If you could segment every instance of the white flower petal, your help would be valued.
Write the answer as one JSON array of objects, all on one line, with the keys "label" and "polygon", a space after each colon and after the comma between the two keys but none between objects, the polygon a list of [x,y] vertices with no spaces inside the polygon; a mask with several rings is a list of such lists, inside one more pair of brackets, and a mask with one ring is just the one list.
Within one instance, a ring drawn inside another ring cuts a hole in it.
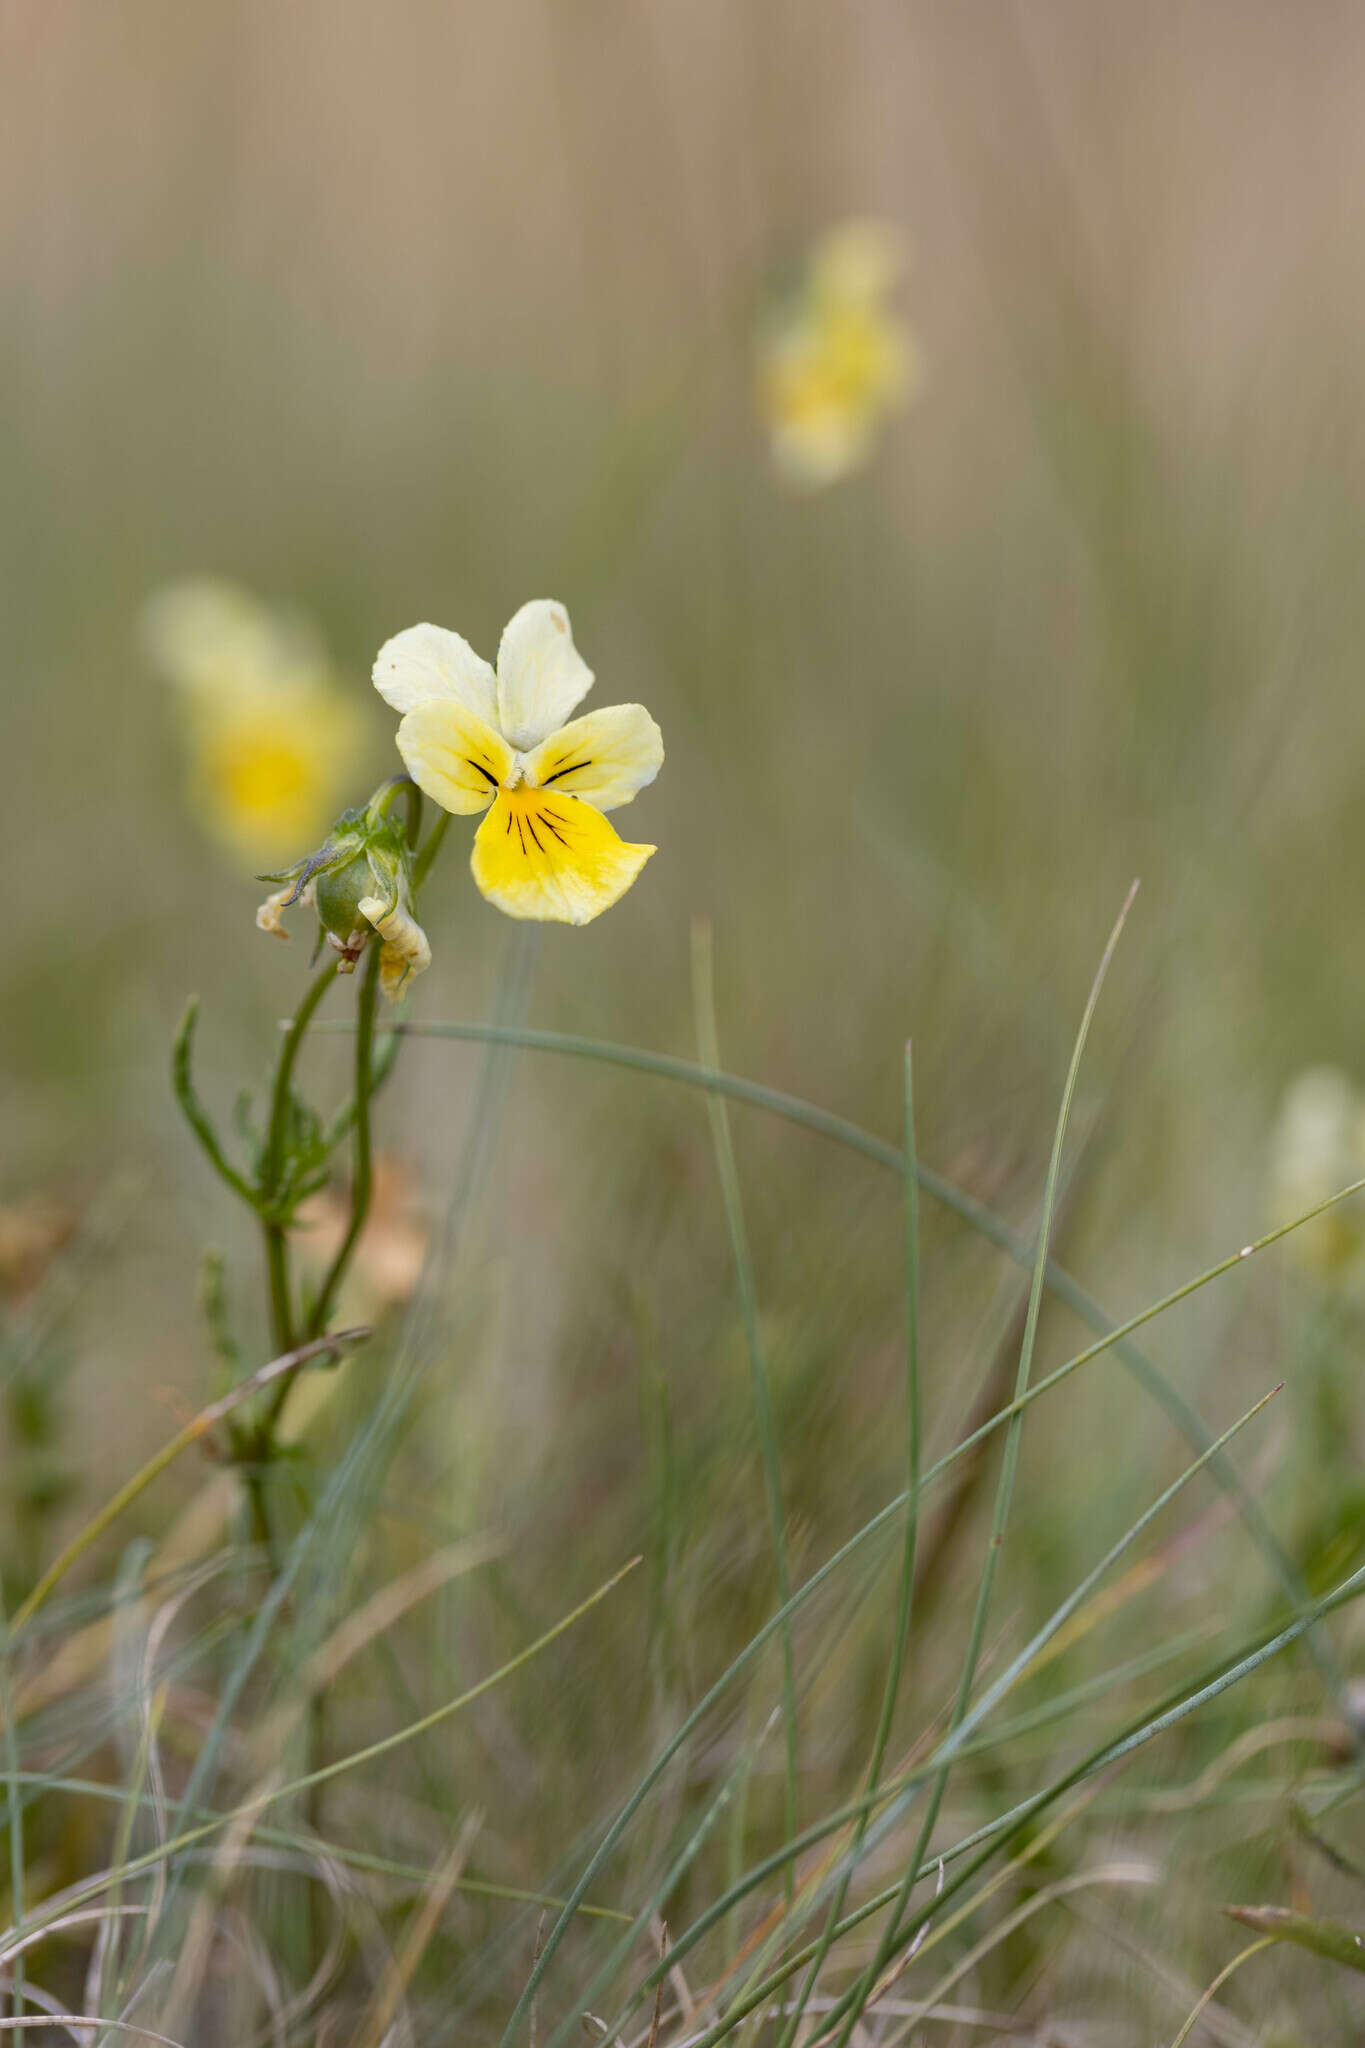
[{"label": "white flower petal", "polygon": [[574,647],[568,615],[561,603],[541,599],[524,604],[508,624],[501,639],[497,665],[498,723],[505,737],[518,749],[530,749],[562,725],[593,684],[593,674]]},{"label": "white flower petal", "polygon": [[656,722],[639,703],[601,708],[557,729],[525,759],[526,779],[533,785],[580,797],[605,812],[626,804],[656,776],[664,758],[662,735]]},{"label": "white flower petal", "polygon": [[497,682],[493,669],[458,634],[430,624],[420,624],[397,634],[382,646],[374,664],[373,681],[380,694],[394,709],[405,713],[427,703],[453,701],[471,710],[487,723],[497,724]]},{"label": "white flower petal", "polygon": [[389,906],[380,897],[366,897],[359,900],[358,908],[384,940],[380,960],[381,985],[389,999],[395,999],[410,976],[425,971],[431,963],[430,946],[425,934],[415,919],[402,906]]},{"label": "white flower petal", "polygon": [[287,940],[291,936],[283,922],[282,909],[296,897],[295,885],[289,884],[272,893],[257,909],[255,916],[256,927],[262,931]]}]

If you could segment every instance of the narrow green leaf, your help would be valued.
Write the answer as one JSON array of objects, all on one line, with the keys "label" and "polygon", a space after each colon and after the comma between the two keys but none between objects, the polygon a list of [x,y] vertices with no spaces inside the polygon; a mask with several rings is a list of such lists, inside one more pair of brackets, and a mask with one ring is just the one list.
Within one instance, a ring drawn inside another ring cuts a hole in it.
[{"label": "narrow green leaf", "polygon": [[1311,1951],[1346,1968],[1365,1974],[1365,1935],[1339,1922],[1311,1918],[1281,1907],[1267,1906],[1229,1906],[1222,1909],[1229,1917],[1253,1931],[1278,1941],[1285,1941]]}]

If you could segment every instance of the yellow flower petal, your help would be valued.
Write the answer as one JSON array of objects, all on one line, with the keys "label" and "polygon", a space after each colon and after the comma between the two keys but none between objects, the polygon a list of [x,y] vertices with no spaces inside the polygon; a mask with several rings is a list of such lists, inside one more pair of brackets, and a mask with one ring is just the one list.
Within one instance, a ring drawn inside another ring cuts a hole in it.
[{"label": "yellow flower petal", "polygon": [[486,808],[498,786],[512,770],[513,751],[495,729],[453,696],[419,704],[402,718],[396,737],[397,747],[417,785],[445,810],[458,815],[473,814]]},{"label": "yellow flower petal", "polygon": [[425,703],[455,701],[489,724],[497,723],[497,682],[492,668],[458,634],[430,624],[420,624],[399,633],[384,644],[376,659],[372,674],[376,689],[393,708],[405,714]]},{"label": "yellow flower petal", "polygon": [[656,848],[623,842],[600,812],[579,798],[523,785],[501,791],[475,837],[470,869],[483,894],[509,916],[583,925],[617,901],[627,890]]},{"label": "yellow flower petal", "polygon": [[513,747],[531,749],[561,726],[592,685],[593,674],[574,647],[568,616],[563,605],[551,600],[533,600],[522,606],[507,625],[500,644],[497,665],[498,725]]},{"label": "yellow flower petal", "polygon": [[914,386],[916,365],[907,334],[891,316],[873,308],[853,305],[813,313],[792,326],[772,344],[765,367],[764,395],[772,426],[774,453],[779,467],[792,482],[815,486],[835,480],[867,459],[874,432],[885,415],[904,402]]},{"label": "yellow flower petal", "polygon": [[545,789],[579,796],[603,812],[624,805],[656,777],[665,755],[659,726],[640,704],[629,704],[603,708],[565,725],[545,739],[525,760],[526,780]]},{"label": "yellow flower petal", "polygon": [[364,727],[355,706],[340,692],[323,685],[300,685],[286,690],[245,692],[219,704],[194,723],[193,797],[202,820],[226,843],[241,850],[257,867],[296,854],[324,832],[363,747]]}]

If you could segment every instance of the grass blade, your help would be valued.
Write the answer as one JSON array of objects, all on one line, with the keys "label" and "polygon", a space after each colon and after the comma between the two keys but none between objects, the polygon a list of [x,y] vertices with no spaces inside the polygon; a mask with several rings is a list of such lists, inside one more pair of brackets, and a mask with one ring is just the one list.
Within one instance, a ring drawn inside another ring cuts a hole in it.
[{"label": "grass blade", "polygon": [[[737,1167],[724,1100],[715,1090],[708,1092],[707,1107],[739,1295],[769,1519],[779,1611],[791,1601],[783,1497],[769,1381],[758,1314],[757,1295]],[[692,926],[692,971],[696,1032],[703,1065],[713,1073],[721,1069],[716,1019],[712,935],[708,921],[697,918]],[[780,1632],[784,1722],[784,1818],[787,1841],[797,1833],[797,1704],[793,1636],[789,1619]],[[788,1863],[785,1880],[790,1903],[793,1879]]]},{"label": "grass blade", "polygon": [[[1100,994],[1139,885],[1134,881],[1123,904],[1096,970],[1076,1038],[1056,1122],[1045,1187],[1014,1397],[1018,1403],[1027,1391],[1044,1290],[1050,1237],[1068,1121],[1087,1039]],[[955,1734],[964,1721],[978,1663],[1012,1501],[1023,1423],[1022,1411],[1013,1416],[1008,1426],[990,1533],[949,1732]],[[921,1872],[946,1788],[949,1767],[945,1764],[932,1784],[915,1849],[874,1957],[849,1998],[837,2048],[845,2048],[866,2002],[895,1945],[901,1915]],[[832,2014],[819,2032],[832,2031]]]},{"label": "grass blade", "polygon": [[[787,1093],[741,1077],[714,1072],[678,1057],[577,1035],[500,1024],[403,1023],[389,1028],[413,1035],[467,1042],[488,1042],[588,1059],[719,1093],[777,1115],[901,1175],[905,1171],[902,1152],[849,1120]],[[1161,1370],[1127,1339],[1132,1332],[1194,1289],[1182,1289],[1125,1323],[1117,1323],[1067,1271],[1049,1259],[1046,1269],[1046,1286],[1100,1337],[1096,1352],[1110,1348],[1195,1450],[1206,1450],[1213,1437],[1202,1420]],[[1312,1612],[1312,1602],[1301,1576],[1234,1467],[1215,1463],[1214,1472],[1296,1613]],[[916,1170],[919,1188],[1026,1270],[1033,1264],[1034,1244],[944,1176],[919,1163]],[[1219,1270],[1228,1270],[1250,1251],[1263,1249],[1365,1187],[1363,1178],[1229,1258]],[[1345,1680],[1329,1649],[1310,1635],[1308,1647],[1345,1714]],[[345,1031],[355,1028],[345,1022],[318,1027]]]},{"label": "grass blade", "polygon": [[1223,1909],[1230,1918],[1273,1941],[1289,1942],[1354,1971],[1365,1973],[1365,1935],[1339,1922],[1313,1918],[1276,1906],[1230,1906]]},{"label": "grass blade", "polygon": [[778,2048],[790,2048],[808,2005],[834,1937],[834,1928],[842,1917],[853,1872],[872,1812],[871,1799],[878,1789],[901,1683],[904,1654],[911,1624],[915,1581],[922,1444],[922,1412],[919,1366],[919,1241],[917,1159],[914,1113],[912,1047],[907,1042],[904,1059],[904,1216],[906,1320],[905,1335],[905,1386],[907,1506],[893,1644],[866,1782],[867,1803],[856,1821],[844,1873],[830,1905],[820,1943],[792,2011],[779,2038]]}]

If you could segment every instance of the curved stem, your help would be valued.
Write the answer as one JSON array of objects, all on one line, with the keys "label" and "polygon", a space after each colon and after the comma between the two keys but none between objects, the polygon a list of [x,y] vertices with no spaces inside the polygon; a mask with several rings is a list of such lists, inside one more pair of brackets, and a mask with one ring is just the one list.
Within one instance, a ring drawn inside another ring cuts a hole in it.
[{"label": "curved stem", "polygon": [[286,1131],[293,1069],[302,1040],[322,997],[337,975],[337,963],[333,960],[327,963],[308,990],[285,1034],[274,1079],[265,1171],[262,1177],[262,1193],[278,1194],[283,1172]]},{"label": "curved stem", "polygon": [[420,889],[440,848],[450,821],[450,814],[442,810],[436,821],[425,845],[417,855],[414,864],[414,889]]},{"label": "curved stem", "polygon": [[[381,945],[377,937],[369,941],[357,1007],[354,1117],[355,1125],[355,1163],[351,1218],[344,1238],[328,1270],[307,1321],[306,1342],[320,1337],[336,1292],[348,1266],[368,1212],[372,1190],[372,1158],[370,1108],[373,1079],[371,1065]],[[279,1420],[298,1373],[291,1372],[279,1379],[256,1434],[256,1453],[263,1462],[272,1457]]]},{"label": "curved stem", "polygon": [[194,1089],[192,1074],[193,1043],[199,1012],[199,999],[195,997],[189,1001],[173,1047],[172,1076],[174,1092],[183,1114],[214,1169],[239,1198],[254,1209],[258,1207],[257,1193],[228,1161],[215,1131]]},{"label": "curved stem", "polygon": [[371,802],[371,808],[386,816],[394,797],[401,794],[406,800],[406,836],[409,847],[415,849],[420,835],[423,806],[423,793],[410,775],[395,776]]},{"label": "curved stem", "polygon": [[274,1342],[279,1353],[294,1348],[294,1324],[289,1282],[287,1231],[286,1221],[275,1211],[284,1175],[292,1076],[299,1049],[317,1007],[338,972],[334,962],[329,962],[310,986],[285,1035],[275,1073],[265,1161],[258,1190],[265,1210],[264,1230]]},{"label": "curved stem", "polygon": [[[372,1193],[372,1147],[370,1107],[373,1084],[372,1055],[381,950],[379,939],[370,941],[357,1008],[354,1095],[355,1160],[351,1215],[347,1232],[329,1268],[309,1318],[307,1333],[310,1339],[321,1333],[367,1217]],[[286,1381],[277,1400],[281,1404],[288,1385]]]}]

